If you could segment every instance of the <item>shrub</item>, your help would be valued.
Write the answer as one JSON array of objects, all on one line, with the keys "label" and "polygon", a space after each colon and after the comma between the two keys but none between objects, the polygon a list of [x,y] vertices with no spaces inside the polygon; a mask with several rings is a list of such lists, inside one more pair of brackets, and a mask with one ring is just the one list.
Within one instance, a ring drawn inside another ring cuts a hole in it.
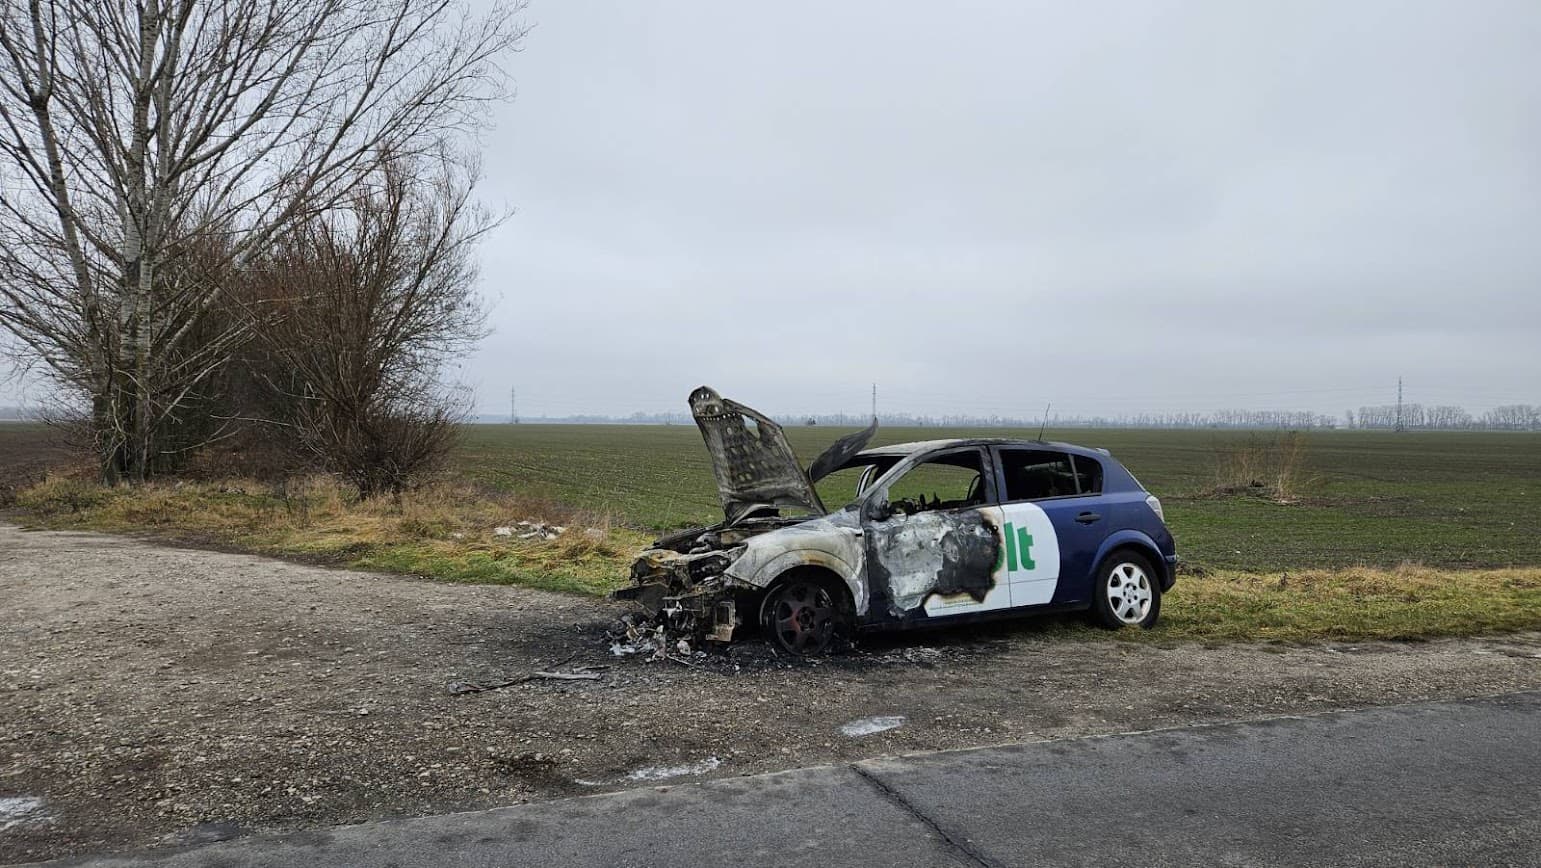
[{"label": "shrub", "polygon": [[1301,473],[1306,447],[1306,436],[1298,430],[1269,435],[1250,433],[1244,441],[1215,445],[1215,484],[1211,492],[1216,495],[1235,494],[1255,494],[1283,503],[1293,502],[1304,484]]}]

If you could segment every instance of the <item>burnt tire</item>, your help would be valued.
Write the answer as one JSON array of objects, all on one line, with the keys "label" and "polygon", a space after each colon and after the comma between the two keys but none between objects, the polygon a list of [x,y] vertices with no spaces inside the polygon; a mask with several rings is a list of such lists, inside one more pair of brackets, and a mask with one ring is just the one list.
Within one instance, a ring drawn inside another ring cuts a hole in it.
[{"label": "burnt tire", "polygon": [[1158,575],[1146,557],[1129,550],[1120,550],[1112,553],[1099,568],[1094,585],[1092,614],[1097,623],[1109,629],[1116,629],[1133,626],[1148,629],[1154,626],[1159,616],[1161,600],[1161,590]]},{"label": "burnt tire", "polygon": [[844,632],[846,616],[839,597],[824,583],[813,578],[794,576],[770,591],[761,606],[761,627],[769,641],[777,648],[797,656],[820,656],[829,652],[838,636]]}]

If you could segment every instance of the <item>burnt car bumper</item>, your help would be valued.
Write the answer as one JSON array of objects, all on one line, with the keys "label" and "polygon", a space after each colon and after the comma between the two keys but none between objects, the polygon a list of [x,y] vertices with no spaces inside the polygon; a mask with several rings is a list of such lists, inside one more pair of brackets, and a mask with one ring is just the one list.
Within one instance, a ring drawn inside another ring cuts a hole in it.
[{"label": "burnt car bumper", "polygon": [[613,592],[611,599],[636,602],[649,617],[659,620],[672,630],[717,642],[730,642],[740,621],[740,596],[754,588],[721,572],[732,559],[727,553],[719,551],[696,554],[683,554],[663,549],[652,549],[642,553],[633,564],[632,573],[633,585]]}]

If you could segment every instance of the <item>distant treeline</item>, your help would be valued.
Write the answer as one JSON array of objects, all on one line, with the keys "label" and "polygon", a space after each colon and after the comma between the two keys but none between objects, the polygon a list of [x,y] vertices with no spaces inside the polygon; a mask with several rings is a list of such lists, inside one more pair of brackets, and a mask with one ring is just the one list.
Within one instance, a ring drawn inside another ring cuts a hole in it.
[{"label": "distant treeline", "polygon": [[[1347,410],[1343,418],[1309,411],[1230,410],[1210,412],[1135,414],[1112,416],[1049,416],[1046,428],[1140,428],[1283,429],[1396,429],[1398,421],[1396,404]],[[1541,405],[1516,404],[1497,407],[1475,417],[1459,406],[1404,404],[1401,409],[1402,428],[1421,430],[1541,430]],[[997,415],[928,415],[897,413],[879,413],[880,424],[893,427],[978,428],[1038,428],[1044,419]],[[526,417],[522,421],[536,423],[588,424],[694,424],[686,412],[636,413],[627,416],[583,415],[560,417]],[[857,414],[792,414],[776,417],[784,425],[856,427],[864,426],[871,417]],[[478,416],[480,422],[508,422],[508,417]]]},{"label": "distant treeline", "polygon": [[[1478,416],[1473,416],[1460,406],[1450,405],[1425,406],[1420,403],[1402,404],[1400,419],[1401,426],[1408,429],[1435,430],[1517,430],[1528,431],[1541,430],[1541,405],[1515,404],[1496,407]],[[1398,407],[1394,404],[1359,408],[1357,414],[1352,410],[1345,414],[1346,426],[1352,428],[1375,429],[1395,429],[1398,424]]]}]

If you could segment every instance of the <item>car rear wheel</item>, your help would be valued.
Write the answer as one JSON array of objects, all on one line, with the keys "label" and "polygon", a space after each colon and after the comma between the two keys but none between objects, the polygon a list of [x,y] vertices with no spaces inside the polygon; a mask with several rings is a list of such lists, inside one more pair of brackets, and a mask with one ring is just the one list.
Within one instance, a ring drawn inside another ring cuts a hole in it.
[{"label": "car rear wheel", "polygon": [[1149,629],[1155,624],[1159,616],[1161,592],[1154,570],[1145,558],[1130,551],[1117,551],[1107,559],[1099,572],[1095,590],[1094,612],[1098,621],[1104,626],[1115,629],[1131,625]]},{"label": "car rear wheel", "polygon": [[823,584],[811,579],[798,577],[791,579],[770,592],[762,607],[762,628],[778,648],[798,656],[817,656],[828,652],[843,623],[843,613],[835,598]]}]

